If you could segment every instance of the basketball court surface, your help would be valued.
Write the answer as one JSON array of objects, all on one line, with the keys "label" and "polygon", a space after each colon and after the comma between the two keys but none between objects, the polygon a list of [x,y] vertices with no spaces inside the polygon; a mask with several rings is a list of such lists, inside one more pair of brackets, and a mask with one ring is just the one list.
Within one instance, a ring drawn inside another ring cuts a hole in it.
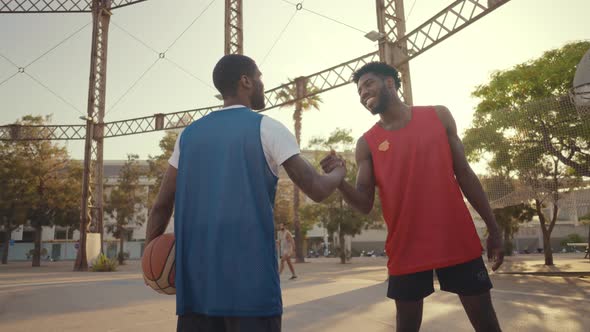
[{"label": "basketball court surface", "polygon": [[[22,332],[26,331],[55,332],[84,331],[143,331],[148,332],[175,331],[174,297],[157,293],[146,286],[142,279],[139,261],[132,261],[115,273],[71,273],[71,262],[46,263],[42,268],[31,269],[30,263],[12,263],[7,266],[0,266],[0,331]],[[284,306],[283,331],[290,332],[316,331],[361,332],[395,331],[394,303],[385,297],[387,287],[386,282],[385,258],[353,258],[353,264],[342,265],[335,259],[312,259],[310,263],[296,265],[300,278],[294,281],[288,280],[290,273],[283,273],[282,280]],[[492,294],[497,313],[504,331],[536,331],[585,332],[590,326],[590,279],[577,276],[558,277],[491,274],[495,287]],[[426,299],[422,331],[473,331],[457,297],[438,291]],[[556,265],[561,261],[556,254]]]}]

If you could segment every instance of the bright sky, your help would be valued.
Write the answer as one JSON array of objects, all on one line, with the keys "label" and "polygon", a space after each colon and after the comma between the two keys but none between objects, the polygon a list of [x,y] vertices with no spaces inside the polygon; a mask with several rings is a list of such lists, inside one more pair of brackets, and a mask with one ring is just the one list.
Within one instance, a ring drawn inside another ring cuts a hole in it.
[{"label": "bright sky", "polygon": [[[212,67],[223,54],[224,0],[149,0],[142,3],[116,10],[112,17],[109,35],[106,121],[118,120],[216,105],[211,77]],[[469,127],[476,101],[470,94],[476,86],[486,82],[493,71],[505,69],[539,56],[545,51],[578,40],[590,39],[588,24],[589,0],[513,0],[410,62],[415,105],[444,104],[454,113],[460,133]],[[244,0],[244,53],[255,59],[261,67],[266,90],[287,82],[288,78],[311,74],[376,50],[378,45],[363,37],[363,33],[305,11],[298,11],[271,52],[271,48],[295,11],[294,6],[281,0]],[[0,86],[0,124],[9,124],[26,114],[43,115],[53,114],[53,124],[80,124],[78,117],[86,113],[91,37],[91,25],[88,26],[25,70],[68,102],[61,100],[24,74],[17,75]],[[91,21],[91,14],[2,14],[0,21],[0,53],[21,68]],[[326,136],[337,127],[351,129],[355,137],[362,135],[377,119],[360,105],[354,84],[322,94],[321,110],[306,112],[303,117],[303,146],[313,136]],[[367,32],[377,28],[374,0],[305,0],[304,7]],[[163,132],[105,139],[104,159],[126,159],[126,153],[138,153],[142,158],[159,153],[158,143]],[[405,0],[408,32],[450,4],[451,0]],[[166,60],[159,60],[123,99],[119,99],[159,56],[123,32],[122,27],[157,51],[164,52],[181,33],[210,4],[208,9],[165,55],[205,83],[185,73]],[[275,109],[265,113],[293,129],[292,109]],[[0,83],[18,71],[15,66],[0,56]],[[66,143],[73,158],[83,158],[83,141]]]}]

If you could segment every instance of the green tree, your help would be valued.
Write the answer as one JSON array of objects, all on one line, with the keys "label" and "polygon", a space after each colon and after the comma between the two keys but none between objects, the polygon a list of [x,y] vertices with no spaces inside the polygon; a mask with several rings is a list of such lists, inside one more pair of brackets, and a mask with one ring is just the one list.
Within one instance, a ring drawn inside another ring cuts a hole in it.
[{"label": "green tree", "polygon": [[124,242],[126,237],[129,233],[129,226],[141,226],[145,221],[144,209],[147,200],[145,188],[140,184],[140,178],[145,174],[138,162],[138,155],[134,154],[128,154],[126,162],[120,170],[117,185],[112,189],[110,195],[106,198],[105,210],[115,222],[106,224],[107,231],[111,232],[115,238],[119,239],[119,263],[123,264],[125,259],[124,250]]},{"label": "green tree", "polygon": [[168,161],[174,150],[175,143],[178,137],[178,132],[172,131],[166,131],[164,137],[160,140],[159,145],[161,150],[161,154],[154,156],[148,156],[148,171],[147,176],[153,183],[149,185],[148,198],[148,206],[151,207],[156,199],[164,174],[168,166]]},{"label": "green tree", "polygon": [[289,180],[285,180],[279,179],[275,198],[274,213],[275,225],[282,223],[288,225],[293,223],[293,213],[292,204],[294,184]]},{"label": "green tree", "polygon": [[[279,179],[277,189],[275,200],[274,211],[275,226],[278,230],[278,224],[283,223],[288,229],[292,229],[294,216],[293,209],[293,193],[295,186],[293,182],[289,179]],[[304,218],[300,218],[300,229],[301,237],[305,239],[308,231],[313,227],[314,223]],[[304,194],[300,193],[300,200],[305,200]],[[302,245],[305,250],[305,241]]]},{"label": "green tree", "polygon": [[[13,153],[20,154],[26,161],[23,166],[28,168],[19,174],[21,183],[26,183],[32,188],[32,193],[24,203],[28,224],[35,230],[34,241],[34,252],[32,262],[33,267],[40,266],[42,230],[44,226],[59,225],[79,225],[81,188],[81,172],[78,164],[70,160],[66,149],[49,141],[21,141],[12,143]],[[18,123],[24,125],[43,125],[51,121],[51,117],[25,116]]]},{"label": "green tree", "polygon": [[574,42],[557,49],[545,52],[540,58],[520,64],[509,70],[494,72],[489,83],[477,87],[472,95],[480,100],[475,112],[472,127],[466,131],[464,142],[466,146],[470,146],[474,157],[490,151],[493,155],[490,166],[497,168],[515,154],[507,147],[516,140],[520,140],[528,144],[543,148],[545,153],[553,156],[565,165],[570,166],[577,176],[590,176],[590,123],[578,117],[568,98],[558,98],[565,95],[571,89],[576,67],[583,55],[590,47],[590,42]]},{"label": "green tree", "polygon": [[16,145],[12,142],[0,142],[0,189],[0,228],[3,232],[4,236],[2,240],[2,264],[8,264],[9,244],[12,232],[22,225],[25,225],[27,221],[27,208],[26,203],[32,200],[34,189],[29,180],[32,177],[27,173],[30,171],[29,162],[24,155],[16,152]]},{"label": "green tree", "polygon": [[560,244],[562,247],[566,247],[567,245],[567,243],[583,243],[581,242],[585,240],[578,234],[572,233],[574,234],[570,234],[560,242]]},{"label": "green tree", "polygon": [[[282,107],[289,107],[296,106],[293,115],[295,135],[298,145],[301,146],[301,138],[302,120],[303,112],[314,108],[319,111],[319,105],[322,101],[320,95],[316,94],[302,99],[298,101],[293,101],[297,99],[297,89],[296,84],[292,84],[283,90],[279,91],[277,95],[278,101],[289,101]],[[293,192],[293,220],[295,237],[296,251],[296,262],[304,262],[303,243],[303,238],[301,230],[301,225],[299,216],[300,200],[300,194],[299,190],[295,185]],[[306,83],[304,95],[316,93],[320,90],[316,86],[308,87]]]},{"label": "green tree", "polygon": [[[340,247],[338,251],[342,265],[346,262],[347,257],[350,253],[346,252],[343,247],[345,235],[353,236],[361,233],[366,228],[375,223],[382,223],[380,203],[376,200],[376,206],[368,216],[360,213],[345,203],[343,196],[338,190],[327,199],[321,203],[307,205],[301,208],[302,219],[307,221],[310,224],[317,222],[323,225],[327,230],[330,236],[334,234],[338,234]],[[318,168],[321,158],[331,151],[338,151],[347,161],[347,173],[346,180],[352,183],[356,183],[357,167],[353,160],[352,147],[355,141],[350,134],[350,130],[336,129],[327,139],[321,138],[315,138],[310,141],[310,148],[318,150],[315,162]]]},{"label": "green tree", "polygon": [[536,211],[527,204],[522,203],[517,205],[508,206],[501,208],[497,208],[493,210],[494,215],[504,238],[504,247],[506,255],[511,255],[513,251],[512,242],[513,236],[519,229],[520,223],[531,221]]},{"label": "green tree", "polygon": [[[5,235],[2,262],[7,264],[8,244],[11,232],[20,225],[30,226],[35,230],[32,266],[40,266],[42,230],[44,226],[74,226],[79,224],[81,187],[81,168],[79,164],[71,161],[65,148],[48,141],[18,141],[14,142],[3,142],[0,146],[0,181],[2,188],[0,195],[0,219]],[[24,116],[16,125],[34,126],[47,124],[51,120],[51,116],[44,117]],[[34,128],[30,130],[42,130]]]},{"label": "green tree", "polygon": [[504,248],[506,255],[511,255],[513,250],[512,240],[515,233],[518,232],[520,224],[526,222],[531,221],[536,211],[528,204],[523,203],[515,204],[510,200],[506,201],[502,201],[503,198],[508,197],[510,193],[514,192],[515,186],[512,180],[505,175],[498,174],[491,176],[479,178],[483,187],[493,207],[500,205],[501,207],[494,208],[493,211],[495,218],[503,235],[504,241]]},{"label": "green tree", "polygon": [[[511,69],[494,73],[488,83],[477,87],[472,95],[480,99],[474,115],[472,126],[465,133],[464,139],[465,149],[469,159],[477,161],[486,158],[491,172],[502,176],[518,178],[519,188],[524,186],[539,218],[545,250],[545,265],[553,265],[553,260],[550,239],[551,233],[556,223],[560,199],[580,177],[590,175],[590,123],[579,118],[569,100],[563,97],[571,87],[576,65],[590,46],[590,42],[578,42],[566,45],[560,49],[545,52],[540,58],[518,65]],[[551,208],[551,215],[545,215],[546,208]]]}]

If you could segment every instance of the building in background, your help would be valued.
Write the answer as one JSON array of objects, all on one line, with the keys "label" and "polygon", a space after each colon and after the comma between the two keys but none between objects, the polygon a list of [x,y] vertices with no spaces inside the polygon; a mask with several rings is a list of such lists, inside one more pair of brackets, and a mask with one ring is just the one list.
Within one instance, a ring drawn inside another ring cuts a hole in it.
[{"label": "building in background", "polygon": [[[552,234],[552,247],[555,252],[562,250],[561,241],[571,234],[577,234],[585,240],[588,235],[588,225],[581,224],[579,220],[583,216],[590,214],[590,189],[579,189],[563,196],[559,203],[560,207],[556,224]],[[43,227],[42,238],[42,260],[72,260],[76,257],[79,232],[69,227]],[[365,252],[383,253],[387,231],[385,226],[378,224],[354,237],[346,236],[344,245],[352,252],[353,256]],[[514,236],[514,249],[520,253],[527,251],[534,252],[543,247],[542,234],[539,223],[538,218],[534,217],[533,221],[519,225],[520,229]],[[31,227],[20,227],[11,234],[9,261],[29,260],[33,247],[34,231]],[[333,253],[338,241],[338,236],[330,236],[318,221],[307,233],[306,249],[311,250],[321,255]],[[130,259],[139,259],[143,253],[148,211],[147,206],[143,211],[146,222],[141,225],[129,225],[130,232],[125,240],[125,247],[124,251],[128,253]],[[104,162],[104,175],[106,182],[104,187],[105,195],[109,195],[112,189],[118,182],[119,171],[126,161],[122,160],[109,160]],[[115,257],[118,253],[118,239],[114,238],[112,234],[105,232],[103,248],[108,257]],[[483,244],[486,236],[486,227],[484,222],[474,210],[470,208],[478,234]],[[294,186],[282,167],[279,176],[279,186],[286,188]],[[142,177],[140,183],[144,186],[146,191],[160,189],[152,187],[152,182],[146,177]],[[303,151],[304,156],[312,162],[318,156],[312,151]],[[301,204],[315,204],[302,193]],[[106,213],[104,219],[105,224],[115,222]],[[166,232],[173,232],[173,221],[171,220]],[[147,161],[139,161],[141,167],[148,169]],[[543,211],[547,216],[551,215],[551,208],[549,207]],[[282,195],[282,199],[292,199],[292,195]],[[0,242],[5,237],[0,236]],[[281,193],[277,193],[278,200]],[[3,248],[0,244],[0,253]],[[288,194],[291,190],[287,189]]]}]

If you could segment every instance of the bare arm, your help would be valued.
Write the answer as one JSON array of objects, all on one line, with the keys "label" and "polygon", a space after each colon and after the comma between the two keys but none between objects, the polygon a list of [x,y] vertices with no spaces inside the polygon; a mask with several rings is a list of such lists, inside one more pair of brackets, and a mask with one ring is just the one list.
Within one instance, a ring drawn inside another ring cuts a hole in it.
[{"label": "bare arm", "polygon": [[164,176],[158,195],[150,213],[147,226],[146,235],[146,240],[145,245],[147,246],[149,242],[158,236],[163,234],[167,227],[173,211],[175,197],[177,169],[174,167],[169,165]]},{"label": "bare arm", "polygon": [[501,246],[501,239],[498,226],[489,203],[488,199],[478,178],[470,166],[466,158],[463,145],[457,133],[456,123],[449,110],[443,106],[436,106],[436,113],[446,129],[452,157],[455,176],[463,193],[469,202],[483,219],[488,229],[491,238],[498,243],[494,243],[491,248],[488,242],[488,255],[492,254],[490,251],[492,248],[497,251],[494,255],[502,257],[496,259],[493,269],[497,269],[502,262],[503,254]]},{"label": "bare arm", "polygon": [[298,154],[293,156],[283,163],[284,168],[292,181],[309,197],[316,202],[319,202],[327,198],[338,186],[342,181],[345,175],[345,169],[341,166],[336,168],[330,173],[323,175],[318,174],[314,168],[303,158]]},{"label": "bare arm", "polygon": [[455,122],[449,110],[443,106],[437,106],[436,110],[437,114],[447,130],[447,134],[452,156],[455,175],[464,194],[467,199],[484,220],[490,232],[497,232],[498,228],[487,197],[477,176],[473,171],[466,158],[463,144],[458,136]]},{"label": "bare arm", "polygon": [[[341,191],[346,202],[362,213],[367,214],[372,210],[374,202],[375,190],[375,183],[373,171],[372,158],[370,149],[365,139],[362,136],[357,142],[355,157],[358,168],[356,183],[356,188],[352,186],[345,181],[342,182],[338,188]],[[329,156],[322,160],[322,166],[325,171],[330,171],[333,163],[333,157]]]}]

